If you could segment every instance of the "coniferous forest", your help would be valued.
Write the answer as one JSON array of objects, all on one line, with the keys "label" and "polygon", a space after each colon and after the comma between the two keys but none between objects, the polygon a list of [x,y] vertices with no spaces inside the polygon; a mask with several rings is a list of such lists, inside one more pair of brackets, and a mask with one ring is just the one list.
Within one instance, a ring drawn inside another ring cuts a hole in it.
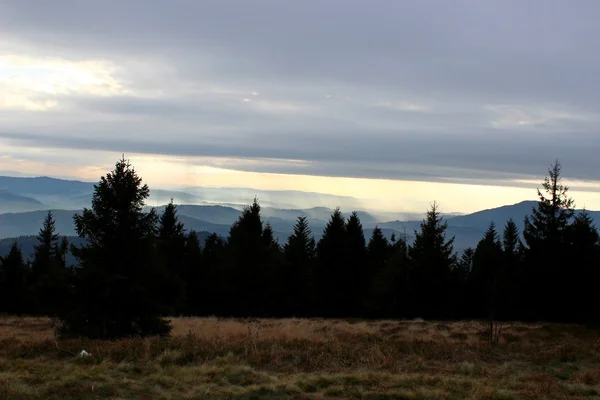
[{"label": "coniferous forest", "polygon": [[[331,216],[321,239],[316,243],[306,219],[299,216],[293,233],[280,247],[270,226],[262,221],[258,199],[245,208],[225,239],[214,234],[201,243],[195,231],[187,232],[177,218],[177,206],[171,202],[162,214],[144,211],[149,189],[127,160],[122,159],[96,185],[91,207],[74,216],[75,227],[84,244],[77,247],[58,237],[51,211],[41,228],[32,261],[26,263],[16,241],[8,255],[0,261],[0,312],[18,315],[50,315],[60,336],[111,338],[139,335],[168,335],[171,328],[167,317],[178,315],[240,317],[390,318],[476,319],[571,322],[594,324],[600,317],[600,244],[598,232],[586,212],[574,213],[574,204],[561,180],[561,164],[556,160],[538,191],[539,202],[526,219],[521,233],[513,220],[502,226],[492,224],[476,246],[456,254],[437,203],[433,203],[411,243],[401,236],[387,239],[378,228],[367,238],[356,212],[345,220],[338,208]],[[66,252],[71,252],[79,262],[77,266],[66,265]]]}]

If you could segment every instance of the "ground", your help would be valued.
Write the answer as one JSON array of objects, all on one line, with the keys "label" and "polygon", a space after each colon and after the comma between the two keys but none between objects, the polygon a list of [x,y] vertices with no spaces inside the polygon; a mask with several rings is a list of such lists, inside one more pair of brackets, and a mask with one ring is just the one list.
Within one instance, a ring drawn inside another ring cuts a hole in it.
[{"label": "ground", "polygon": [[[254,399],[322,399],[565,399],[600,398],[600,333],[572,325],[506,323],[498,345],[488,345],[485,324],[476,322],[452,322],[394,321],[363,322],[328,320],[237,320],[210,318],[173,318],[173,337],[121,340],[108,342],[79,339],[55,341],[47,318],[2,317],[0,321],[0,399]],[[85,349],[91,357],[72,356]]]}]

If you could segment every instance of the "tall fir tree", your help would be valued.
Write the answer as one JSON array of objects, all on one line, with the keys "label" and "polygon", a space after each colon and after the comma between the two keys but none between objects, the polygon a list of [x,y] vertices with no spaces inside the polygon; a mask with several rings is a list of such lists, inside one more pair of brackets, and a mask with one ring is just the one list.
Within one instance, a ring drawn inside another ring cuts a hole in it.
[{"label": "tall fir tree", "polygon": [[509,313],[514,317],[520,316],[519,311],[523,300],[521,294],[522,290],[528,290],[526,288],[522,269],[523,265],[524,246],[520,238],[519,230],[514,220],[511,217],[505,224],[503,232],[503,268],[505,273],[502,280],[501,285],[505,293],[502,304],[498,305],[503,309],[502,313],[505,315]]},{"label": "tall fir tree", "polygon": [[[364,315],[371,318],[410,318],[415,316],[412,310],[415,292],[412,292],[411,281],[412,266],[409,260],[406,234],[390,242],[388,258],[376,272],[370,282],[365,304]],[[378,233],[374,231],[369,249],[374,250],[379,247],[378,252],[383,249],[384,242]],[[378,259],[381,263],[383,253],[377,256],[373,252],[371,260]]]},{"label": "tall fir tree", "polygon": [[291,315],[300,317],[311,315],[316,305],[316,293],[314,264],[316,251],[316,246],[314,238],[310,229],[307,217],[302,216],[298,217],[292,234],[288,237],[288,241],[284,246],[284,251],[286,263],[285,276],[285,286],[288,293],[286,304]]},{"label": "tall fir tree", "polygon": [[202,250],[202,256],[201,281],[203,289],[199,296],[201,300],[195,308],[201,310],[199,315],[216,315],[229,316],[233,315],[232,307],[236,307],[231,302],[231,296],[235,296],[235,291],[231,289],[232,281],[229,275],[232,271],[228,264],[227,247],[226,241],[216,233],[212,233],[205,240],[204,246]]},{"label": "tall fir tree", "polygon": [[345,256],[346,260],[346,265],[344,273],[340,277],[340,284],[341,288],[338,292],[345,300],[346,316],[357,316],[366,292],[368,288],[368,270],[366,241],[362,224],[357,212],[352,212],[346,223],[346,252]]},{"label": "tall fir tree", "polygon": [[41,228],[37,237],[38,244],[34,246],[34,251],[32,265],[32,293],[34,304],[34,311],[39,314],[52,316],[68,305],[68,293],[70,285],[69,278],[70,280],[69,272],[66,268],[66,254],[68,250],[68,242],[66,238],[59,239],[59,236],[56,231],[56,225],[52,212],[48,211]]},{"label": "tall fir tree", "polygon": [[473,260],[475,249],[471,247],[468,247],[462,251],[460,259],[458,262],[459,266],[463,269],[465,276],[465,277],[471,272],[473,265]]},{"label": "tall fir tree", "polygon": [[468,283],[469,303],[472,308],[472,312],[471,317],[478,318],[490,317],[495,318],[497,313],[497,308],[499,297],[499,283],[502,266],[502,246],[494,222],[491,222],[483,237],[479,242],[475,249],[473,256],[473,265],[468,278]]},{"label": "tall fir tree", "polygon": [[413,265],[413,269],[411,278],[413,287],[415,291],[415,310],[424,318],[445,318],[450,314],[453,307],[450,288],[451,284],[452,270],[456,261],[453,244],[455,237],[446,238],[447,222],[443,221],[438,209],[438,204],[434,202],[420,226],[420,231],[415,231],[415,240],[407,251]]},{"label": "tall fir tree", "polygon": [[317,312],[320,316],[329,317],[339,317],[346,313],[346,307],[345,298],[339,295],[339,291],[343,289],[340,283],[346,273],[347,257],[346,222],[339,208],[336,208],[332,214],[324,230],[321,238],[317,244],[317,260],[318,266],[317,277],[319,284],[319,301],[322,306]]},{"label": "tall fir tree", "polygon": [[265,288],[262,294],[262,315],[269,317],[277,317],[285,314],[285,307],[284,300],[287,294],[284,287],[285,276],[285,272],[283,268],[284,257],[282,249],[276,238],[271,224],[268,221],[263,228],[262,237],[263,250],[262,261],[262,269],[263,283]]},{"label": "tall fir tree", "polygon": [[10,314],[19,315],[26,313],[31,312],[31,306],[29,285],[29,279],[30,275],[29,270],[24,260],[23,255],[15,240],[12,245],[8,254],[4,258],[0,259],[0,272],[1,284],[0,286],[1,310]]},{"label": "tall fir tree", "polygon": [[565,306],[571,313],[571,319],[577,322],[599,324],[600,320],[600,296],[597,289],[597,284],[600,279],[600,236],[589,213],[585,209],[575,215],[573,222],[569,227],[569,256],[570,268],[564,272],[563,277],[564,298]]},{"label": "tall fir tree", "polygon": [[452,271],[452,296],[454,305],[454,309],[451,317],[460,319],[465,318],[471,313],[471,301],[472,301],[468,292],[468,279],[470,274],[473,269],[473,264],[475,249],[470,246],[462,251]]},{"label": "tall fir tree", "polygon": [[502,239],[503,251],[508,255],[513,256],[517,256],[520,248],[522,247],[521,238],[520,240],[519,230],[515,222],[512,218],[509,218],[504,227],[503,234],[503,241]]},{"label": "tall fir tree", "polygon": [[34,250],[32,266],[33,279],[47,275],[52,269],[57,259],[58,234],[56,233],[55,222],[52,212],[48,211],[37,237],[38,244],[34,246]]},{"label": "tall fir tree", "polygon": [[367,286],[360,310],[361,314],[373,317],[382,317],[384,313],[383,309],[383,302],[381,294],[383,282],[380,282],[379,278],[383,274],[391,257],[392,250],[392,246],[379,227],[375,227],[371,235],[367,248],[367,272],[365,282]]},{"label": "tall fir tree", "polygon": [[183,265],[183,278],[186,283],[185,288],[186,295],[185,310],[186,314],[191,315],[201,315],[204,306],[206,291],[206,287],[209,283],[204,268],[202,261],[202,248],[198,234],[195,230],[191,230],[187,235],[185,242],[185,251]]},{"label": "tall fir tree", "polygon": [[157,243],[159,262],[162,263],[165,281],[169,283],[165,286],[165,290],[161,291],[157,296],[165,297],[164,303],[171,303],[171,307],[166,312],[172,315],[177,315],[184,311],[187,295],[185,291],[185,275],[184,266],[185,258],[186,236],[184,226],[179,220],[177,214],[177,207],[171,199],[160,216],[158,230],[158,239]]},{"label": "tall fir tree", "polygon": [[527,294],[525,307],[528,311],[528,318],[560,320],[568,316],[569,311],[565,307],[565,302],[561,295],[564,275],[568,264],[568,228],[570,221],[574,214],[574,202],[568,195],[568,187],[562,184],[561,165],[557,159],[548,171],[549,175],[545,179],[543,183],[544,194],[538,189],[539,200],[530,217],[526,215],[523,234],[527,247],[527,268],[525,277],[526,285],[530,288]]},{"label": "tall fir tree", "polygon": [[73,307],[60,316],[64,324],[64,335],[81,335],[100,338],[113,338],[137,335],[168,335],[171,328],[169,322],[160,317],[171,304],[161,304],[156,294],[165,289],[163,279],[165,274],[164,269],[156,260],[155,244],[156,240],[158,216],[154,208],[144,212],[145,202],[149,195],[149,188],[128,161],[123,158],[116,163],[114,170],[101,177],[100,182],[95,185],[91,209],[84,208],[82,213],[74,216],[76,231],[86,242],[80,246],[71,248],[80,265],[77,271],[77,292]]},{"label": "tall fir tree", "polygon": [[230,280],[228,287],[230,291],[228,302],[233,315],[246,317],[250,316],[257,317],[266,315],[267,301],[266,295],[267,287],[266,283],[267,279],[265,260],[265,245],[266,239],[263,235],[263,223],[261,217],[261,208],[256,197],[251,206],[245,207],[242,213],[231,228],[227,242],[228,272]]},{"label": "tall fir tree", "polygon": [[391,255],[391,244],[385,236],[380,228],[376,226],[373,230],[367,247],[368,262],[369,268],[368,267],[367,281],[371,281],[376,276],[384,269]]}]

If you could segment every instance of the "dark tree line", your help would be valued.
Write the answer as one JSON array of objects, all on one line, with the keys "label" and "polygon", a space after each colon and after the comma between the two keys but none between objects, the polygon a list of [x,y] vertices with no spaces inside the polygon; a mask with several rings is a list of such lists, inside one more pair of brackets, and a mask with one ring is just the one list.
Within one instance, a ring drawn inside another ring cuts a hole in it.
[{"label": "dark tree line", "polygon": [[[477,246],[457,254],[452,246],[454,238],[446,236],[447,225],[440,215],[438,205],[433,203],[411,244],[403,237],[386,238],[380,229],[375,229],[370,238],[365,238],[357,212],[345,219],[338,208],[333,212],[320,240],[315,242],[306,217],[299,217],[292,233],[282,247],[275,240],[271,226],[263,223],[258,200],[245,208],[225,239],[214,234],[201,243],[195,231],[186,232],[177,215],[177,206],[171,202],[161,215],[143,210],[150,191],[128,162],[123,159],[96,186],[91,207],[74,216],[76,231],[86,241],[79,247],[58,239],[50,212],[40,231],[32,263],[26,263],[15,241],[9,254],[1,260],[0,277],[1,311],[13,314],[39,314],[54,317],[63,334],[107,338],[136,335],[169,334],[170,326],[165,317],[176,315],[251,317],[282,317],[476,319],[569,321],[583,323],[594,323],[600,314],[600,292],[594,289],[600,277],[600,242],[598,232],[586,211],[574,214],[574,204],[561,180],[558,160],[551,168],[539,194],[539,204],[526,219],[522,235],[513,219],[501,228],[492,223]],[[65,256],[70,250],[78,261],[77,267],[66,265]]]}]

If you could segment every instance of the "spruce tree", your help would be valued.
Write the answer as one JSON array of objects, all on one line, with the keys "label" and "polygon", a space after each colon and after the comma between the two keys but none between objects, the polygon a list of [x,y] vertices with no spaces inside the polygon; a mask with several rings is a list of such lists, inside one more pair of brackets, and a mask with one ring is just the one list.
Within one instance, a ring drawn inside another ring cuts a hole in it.
[{"label": "spruce tree", "polygon": [[470,247],[463,250],[459,261],[458,262],[459,266],[464,270],[465,276],[469,274],[471,272],[473,265],[473,259],[475,250],[471,247]]},{"label": "spruce tree", "polygon": [[525,279],[525,285],[530,289],[527,293],[526,306],[528,310],[529,318],[540,319],[563,319],[568,316],[569,311],[565,307],[565,302],[561,295],[562,291],[564,274],[568,274],[568,240],[567,236],[569,223],[574,213],[574,202],[568,195],[568,187],[562,184],[561,171],[561,166],[557,159],[548,171],[549,176],[545,178],[543,185],[545,195],[538,189],[539,200],[530,217],[525,217],[525,224],[523,234],[527,247],[526,255],[527,259],[527,267]]},{"label": "spruce tree", "polygon": [[177,214],[177,207],[171,198],[170,203],[166,206],[159,219],[158,236],[158,257],[164,269],[164,278],[166,281],[160,296],[166,298],[162,301],[172,304],[168,312],[173,315],[183,312],[187,294],[185,292],[185,273],[184,269],[186,238],[185,230],[183,225],[179,220]]},{"label": "spruce tree", "polygon": [[41,228],[37,237],[38,244],[34,246],[34,251],[32,265],[32,289],[35,306],[35,312],[39,314],[52,316],[59,312],[61,308],[66,307],[69,287],[69,272],[66,268],[66,254],[68,250],[68,241],[64,236],[60,241],[57,232],[56,234],[55,222],[52,212],[48,211]]},{"label": "spruce tree", "polygon": [[331,317],[338,317],[342,316],[347,308],[346,299],[339,295],[339,291],[343,289],[340,281],[346,273],[347,261],[347,256],[346,225],[345,220],[339,208],[336,208],[332,214],[317,245],[317,256],[318,270],[317,275],[321,308],[319,311],[320,316]]},{"label": "spruce tree", "polygon": [[184,270],[183,277],[186,284],[185,288],[186,298],[185,309],[188,315],[201,315],[206,305],[202,304],[206,301],[206,287],[208,283],[206,275],[202,263],[202,249],[199,237],[196,231],[191,230],[186,237],[185,246],[185,255],[183,265]]},{"label": "spruce tree", "polygon": [[523,265],[523,244],[520,238],[518,227],[512,218],[507,221],[504,227],[503,236],[503,268],[505,273],[501,285],[505,291],[505,296],[503,299],[503,304],[499,305],[503,308],[503,316],[514,319],[521,318],[520,309],[522,298],[521,294],[523,290],[527,290],[523,277],[522,267]]},{"label": "spruce tree", "polygon": [[288,294],[286,293],[284,285],[285,279],[285,272],[283,266],[285,258],[281,247],[275,238],[272,225],[268,222],[264,226],[262,235],[263,249],[262,263],[263,265],[263,278],[265,289],[262,295],[262,315],[270,317],[277,317],[282,316],[285,312],[285,307],[284,300]]},{"label": "spruce tree", "polygon": [[288,241],[284,246],[284,251],[286,263],[285,284],[288,294],[286,303],[291,316],[307,316],[311,314],[316,304],[316,292],[314,272],[314,264],[316,249],[316,245],[306,217],[298,217],[292,234],[288,237]]},{"label": "spruce tree", "polygon": [[471,304],[472,300],[467,292],[468,290],[468,278],[473,268],[473,262],[475,250],[472,246],[462,250],[460,257],[452,271],[452,296],[454,304],[454,309],[452,313],[453,318],[466,318],[471,312]]},{"label": "spruce tree", "polygon": [[30,274],[22,253],[15,239],[7,256],[1,259],[0,270],[0,274],[2,281],[0,294],[2,302],[0,310],[9,314],[20,315],[31,311],[29,297],[30,293],[28,284]]},{"label": "spruce tree", "polygon": [[413,287],[416,292],[414,302],[415,308],[423,318],[445,318],[453,308],[452,299],[450,294],[452,270],[456,262],[453,245],[454,237],[446,238],[447,222],[443,221],[438,209],[438,205],[434,202],[420,226],[420,231],[415,231],[415,240],[407,251],[413,265],[413,273],[411,277]]},{"label": "spruce tree", "polygon": [[600,323],[600,296],[597,289],[597,284],[600,279],[600,273],[598,265],[600,258],[600,236],[589,213],[584,210],[575,215],[573,222],[569,228],[569,256],[570,268],[564,272],[563,285],[565,307],[571,311],[571,320],[577,322]]},{"label": "spruce tree", "polygon": [[226,241],[214,232],[206,238],[202,252],[201,282],[203,290],[200,294],[201,301],[197,306],[201,311],[199,315],[233,315],[232,309],[236,306],[231,301],[231,296],[236,296],[233,300],[239,300],[232,288],[232,279],[229,277],[232,272],[226,253],[227,247]]},{"label": "spruce tree", "polygon": [[340,289],[339,294],[345,298],[346,316],[357,316],[361,304],[364,300],[365,293],[368,288],[368,274],[367,253],[366,240],[364,234],[363,227],[357,212],[352,212],[346,223],[346,252],[345,256],[347,260],[345,271],[340,277]]},{"label": "spruce tree", "polygon": [[37,280],[48,275],[53,268],[57,260],[58,236],[56,232],[54,219],[51,211],[48,211],[37,237],[38,243],[34,248],[32,267],[33,278]]},{"label": "spruce tree", "polygon": [[[383,264],[370,281],[370,286],[367,292],[367,297],[364,310],[365,316],[372,318],[414,318],[414,299],[416,294],[412,286],[412,266],[408,257],[408,247],[405,235],[390,243],[387,260]],[[374,231],[369,249],[373,251],[371,261],[376,262],[383,262],[382,253],[384,241],[378,233]]]},{"label": "spruce tree", "polygon": [[483,237],[478,244],[473,255],[473,265],[468,278],[469,298],[472,309],[472,317],[478,318],[489,317],[495,317],[499,298],[499,289],[498,285],[502,268],[502,249],[500,240],[496,230],[494,222],[491,222]]},{"label": "spruce tree", "polygon": [[247,317],[252,316],[256,317],[265,316],[267,304],[267,270],[265,262],[265,247],[268,237],[263,235],[263,223],[261,217],[261,208],[256,197],[251,206],[245,207],[242,213],[231,228],[227,242],[228,272],[230,283],[228,287],[231,291],[226,299],[232,312],[236,316]]},{"label": "spruce tree", "polygon": [[155,209],[144,212],[145,202],[149,195],[149,188],[128,161],[123,158],[116,163],[114,170],[101,177],[99,183],[95,185],[91,209],[85,207],[82,213],[74,216],[76,231],[86,242],[79,247],[71,246],[72,251],[80,266],[77,271],[77,291],[72,308],[60,316],[65,325],[63,335],[80,335],[99,338],[113,338],[140,335],[168,335],[171,328],[169,322],[159,318],[170,304],[160,304],[156,296],[163,288],[164,269],[156,261],[155,247],[158,217]]},{"label": "spruce tree", "polygon": [[384,269],[386,264],[390,257],[391,249],[391,244],[385,236],[380,228],[376,226],[373,230],[367,248],[368,259],[369,265],[367,281],[371,281],[380,271]]},{"label": "spruce tree", "polygon": [[371,317],[382,317],[384,312],[383,307],[384,302],[382,292],[387,289],[379,279],[385,270],[392,254],[392,246],[379,227],[375,227],[370,238],[367,248],[367,264],[368,268],[365,280],[367,287],[360,312]]},{"label": "spruce tree", "polygon": [[522,245],[521,241],[519,237],[519,231],[517,226],[514,220],[510,218],[505,225],[503,233],[503,250],[507,255],[514,256],[518,254],[519,249]]},{"label": "spruce tree", "polygon": [[574,201],[567,195],[569,188],[561,183],[562,179],[561,174],[561,165],[558,160],[548,170],[549,176],[544,181],[542,185],[546,194],[545,196],[538,188],[537,192],[539,199],[537,207],[532,210],[531,218],[528,216],[525,217],[525,223],[524,236],[528,246],[532,248],[540,247],[547,248],[551,243],[560,247],[564,245],[563,239],[570,221],[574,214]]}]

